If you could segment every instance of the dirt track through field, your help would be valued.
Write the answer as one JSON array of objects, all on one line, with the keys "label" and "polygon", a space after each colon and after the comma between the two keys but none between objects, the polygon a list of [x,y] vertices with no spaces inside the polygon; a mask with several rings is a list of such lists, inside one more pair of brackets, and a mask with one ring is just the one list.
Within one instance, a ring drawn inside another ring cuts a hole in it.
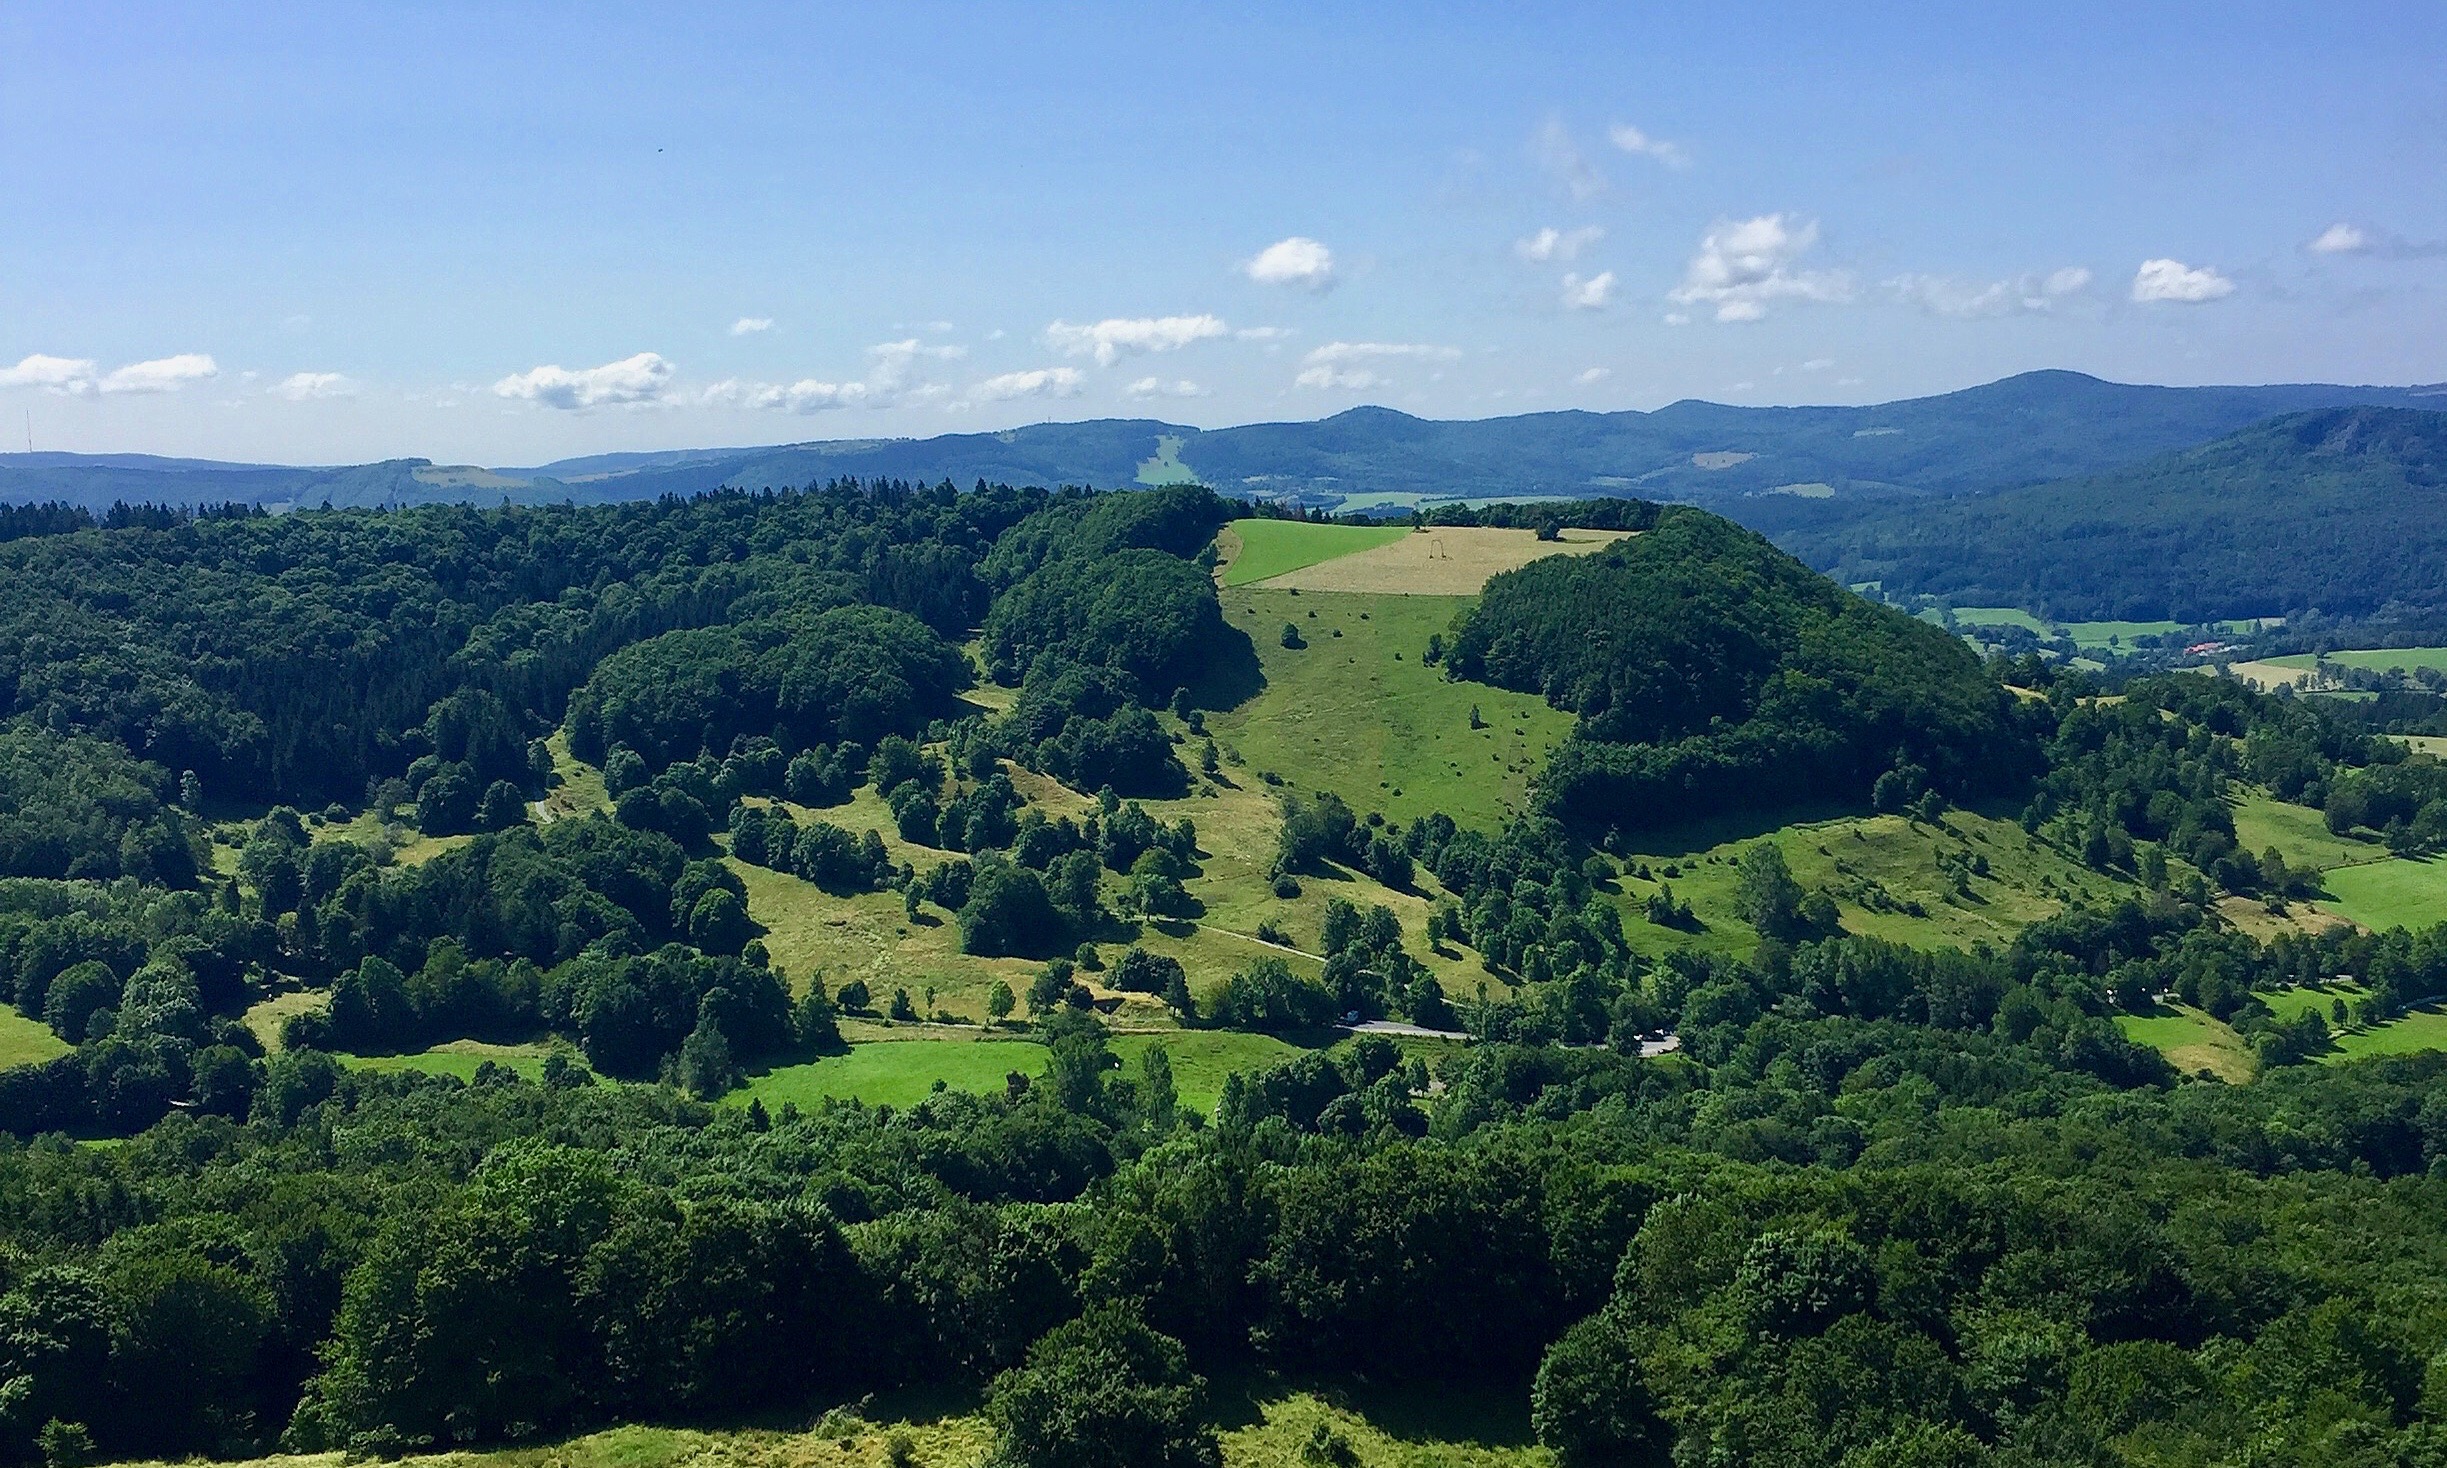
[{"label": "dirt track through field", "polygon": [[1634,532],[1580,529],[1565,529],[1559,542],[1540,542],[1532,530],[1464,527],[1441,527],[1415,531],[1393,543],[1311,565],[1255,584],[1260,589],[1445,596],[1476,595],[1491,577],[1553,554],[1588,554]]}]

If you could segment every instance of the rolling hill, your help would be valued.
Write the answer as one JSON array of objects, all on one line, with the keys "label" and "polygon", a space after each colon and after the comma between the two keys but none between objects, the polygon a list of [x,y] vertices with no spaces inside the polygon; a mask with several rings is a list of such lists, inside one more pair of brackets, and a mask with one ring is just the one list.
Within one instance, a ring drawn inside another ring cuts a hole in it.
[{"label": "rolling hill", "polygon": [[360,466],[290,467],[120,455],[0,455],[0,502],[64,501],[100,510],[113,502],[191,504],[243,501],[270,507],[639,500],[729,486],[779,488],[848,477],[1113,487],[1196,478],[1226,492],[1341,508],[1404,507],[1422,498],[1631,495],[1708,504],[1765,530],[1824,515],[1824,504],[1900,495],[1977,493],[2115,470],[2157,453],[2196,445],[2278,414],[2347,405],[2414,407],[2447,403],[2447,388],[2300,385],[2174,388],[2110,383],[2070,371],[2035,372],[1952,393],[1863,407],[1740,407],[1686,400],[1652,412],[1560,412],[1443,422],[1367,406],[1319,420],[1201,430],[1144,418],[1041,424],[995,433],[588,456],[529,467],[490,469],[405,459]]},{"label": "rolling hill", "polygon": [[2020,606],[2058,619],[2169,618],[2187,622],[2317,609],[2337,615],[2367,615],[2393,602],[2422,608],[2447,602],[2447,413],[2357,406],[2292,414],[2112,473],[1935,505],[1891,506],[1845,517],[1823,510],[1815,524],[1799,516],[1778,537],[1787,549],[1846,583],[1881,581],[1890,593],[1935,594],[1965,605]]}]

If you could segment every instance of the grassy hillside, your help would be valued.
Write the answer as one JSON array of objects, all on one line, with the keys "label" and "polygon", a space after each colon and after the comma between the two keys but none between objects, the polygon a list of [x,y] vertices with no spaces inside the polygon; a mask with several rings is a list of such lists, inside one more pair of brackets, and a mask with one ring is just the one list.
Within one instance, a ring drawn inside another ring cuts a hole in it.
[{"label": "grassy hillside", "polygon": [[2023,607],[2055,619],[2172,619],[2189,622],[2318,608],[2333,614],[2368,614],[2391,602],[2433,607],[2447,602],[2447,414],[2400,408],[2331,408],[2282,417],[2118,472],[1944,504],[1902,504],[1865,517],[1793,522],[1780,543],[1848,584],[1878,580],[1889,592],[1938,594],[1966,603]]},{"label": "grassy hillside", "polygon": [[[1293,592],[1251,588],[1224,594],[1226,623],[1248,633],[1265,684],[1251,698],[1207,721],[1222,747],[1239,756],[1233,778],[1278,776],[1297,788],[1334,790],[1359,811],[1380,810],[1400,821],[1442,810],[1463,824],[1489,829],[1523,806],[1529,780],[1571,728],[1572,719],[1535,696],[1453,681],[1421,660],[1431,636],[1450,636],[1454,618],[1471,604],[1468,598]],[[1279,634],[1286,623],[1297,627],[1306,646],[1286,649]],[[1484,727],[1470,727],[1474,706]]]}]

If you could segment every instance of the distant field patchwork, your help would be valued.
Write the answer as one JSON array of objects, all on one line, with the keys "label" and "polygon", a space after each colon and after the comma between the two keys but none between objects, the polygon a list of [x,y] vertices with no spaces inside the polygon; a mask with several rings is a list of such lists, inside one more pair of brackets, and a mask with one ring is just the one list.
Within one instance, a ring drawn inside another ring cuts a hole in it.
[{"label": "distant field patchwork", "polygon": [[2331,896],[2323,905],[2371,929],[2399,927],[2421,928],[2447,921],[2447,859],[2412,860],[2397,858],[2334,869],[2325,874],[2324,883]]}]

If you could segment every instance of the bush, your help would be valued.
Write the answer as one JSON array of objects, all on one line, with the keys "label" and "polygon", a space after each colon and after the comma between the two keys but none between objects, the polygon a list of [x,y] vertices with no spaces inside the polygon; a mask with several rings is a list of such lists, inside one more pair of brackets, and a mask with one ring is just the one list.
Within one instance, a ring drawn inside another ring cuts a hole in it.
[{"label": "bush", "polygon": [[1178,1341],[1151,1330],[1127,1304],[1107,1303],[1051,1331],[1030,1348],[1025,1365],[1001,1375],[993,1384],[986,1411],[999,1436],[999,1461],[1013,1468],[1221,1468],[1219,1443],[1203,1419],[1204,1381],[1189,1370],[1186,1352]]}]

